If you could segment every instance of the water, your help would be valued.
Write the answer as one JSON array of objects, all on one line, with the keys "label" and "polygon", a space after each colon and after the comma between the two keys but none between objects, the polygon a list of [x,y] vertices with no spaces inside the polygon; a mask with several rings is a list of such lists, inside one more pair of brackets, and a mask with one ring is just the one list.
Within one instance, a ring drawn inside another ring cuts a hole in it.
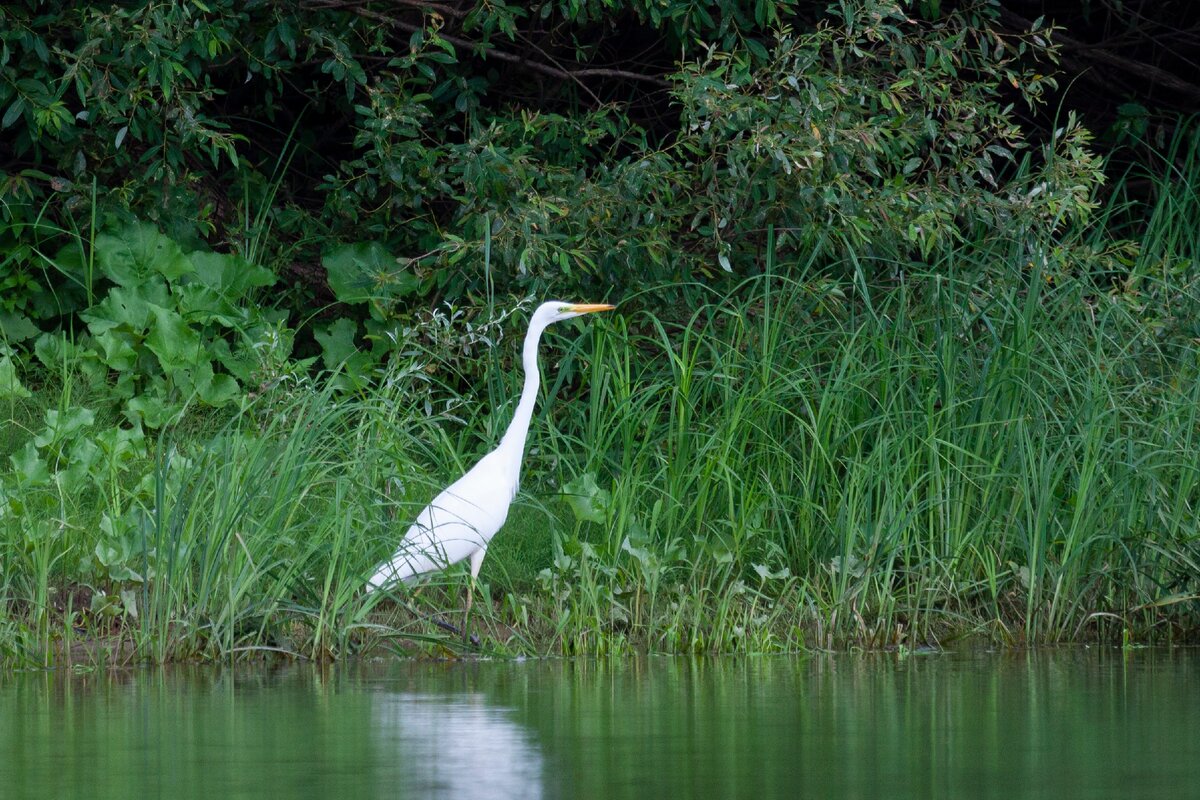
[{"label": "water", "polygon": [[1093,649],[1035,653],[950,655],[770,657],[700,660],[657,658],[616,662],[564,661],[369,664],[328,668],[141,670],[89,675],[33,673],[0,676],[0,798],[350,798],[394,797],[547,798],[1057,798],[1200,798],[1200,653],[1188,650],[1131,652]]}]

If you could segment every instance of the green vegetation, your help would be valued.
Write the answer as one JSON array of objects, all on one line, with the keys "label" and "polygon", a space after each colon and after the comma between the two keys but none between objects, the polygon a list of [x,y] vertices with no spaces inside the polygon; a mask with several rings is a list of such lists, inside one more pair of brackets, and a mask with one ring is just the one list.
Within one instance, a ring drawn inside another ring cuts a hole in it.
[{"label": "green vegetation", "polygon": [[[17,133],[0,210],[0,663],[21,664],[233,658],[279,652],[318,658],[460,645],[427,619],[461,613],[463,573],[451,569],[399,603],[362,594],[362,584],[427,500],[499,440],[520,387],[516,346],[531,296],[621,302],[612,318],[549,333],[543,359],[547,377],[516,509],[488,555],[473,624],[492,653],[756,651],[856,645],[909,647],[973,636],[1008,644],[1093,640],[1132,642],[1194,639],[1200,610],[1200,132],[1188,121],[1152,165],[1106,181],[1088,131],[1073,118],[1040,141],[1017,124],[1012,100],[1034,106],[1054,84],[1047,31],[1002,32],[986,3],[954,9],[859,0],[807,24],[802,3],[764,3],[753,20],[734,7],[681,3],[698,17],[630,2],[619,15],[548,3],[541,18],[502,5],[458,17],[436,7],[381,21],[368,3],[288,13],[235,3],[67,9],[45,16],[0,8],[0,122]],[[512,79],[509,44],[540,30],[586,65],[599,52],[571,40],[602,21],[674,44],[679,61],[637,77],[586,66],[538,92]],[[645,105],[669,89],[673,116],[649,119]],[[216,101],[235,90],[253,118]]]}]

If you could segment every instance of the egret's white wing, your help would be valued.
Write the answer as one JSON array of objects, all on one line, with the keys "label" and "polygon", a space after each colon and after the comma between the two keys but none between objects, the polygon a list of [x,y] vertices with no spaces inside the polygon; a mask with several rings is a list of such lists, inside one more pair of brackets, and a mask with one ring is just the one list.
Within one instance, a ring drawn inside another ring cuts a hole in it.
[{"label": "egret's white wing", "polygon": [[504,476],[504,471],[499,469],[499,460],[488,455],[457,481],[438,495],[421,513],[409,529],[392,559],[379,568],[368,584],[370,588],[378,588],[398,580],[404,581],[428,572],[437,571],[467,558],[479,549],[484,548],[504,523],[513,494],[512,480]]}]

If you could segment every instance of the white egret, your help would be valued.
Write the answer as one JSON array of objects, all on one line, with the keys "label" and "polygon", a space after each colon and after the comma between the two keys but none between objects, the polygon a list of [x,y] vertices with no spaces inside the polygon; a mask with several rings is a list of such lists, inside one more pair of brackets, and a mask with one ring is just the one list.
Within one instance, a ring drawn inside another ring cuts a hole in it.
[{"label": "white egret", "polygon": [[435,497],[409,528],[393,558],[379,567],[368,583],[369,592],[399,581],[410,582],[421,575],[440,570],[465,559],[470,558],[470,579],[466,613],[470,611],[474,586],[490,541],[504,524],[512,501],[518,489],[523,453],[540,383],[537,350],[542,331],[551,323],[590,313],[611,310],[614,306],[606,304],[575,304],[552,300],[541,305],[533,312],[523,346],[524,386],[513,418],[497,448],[480,459],[470,470]]}]

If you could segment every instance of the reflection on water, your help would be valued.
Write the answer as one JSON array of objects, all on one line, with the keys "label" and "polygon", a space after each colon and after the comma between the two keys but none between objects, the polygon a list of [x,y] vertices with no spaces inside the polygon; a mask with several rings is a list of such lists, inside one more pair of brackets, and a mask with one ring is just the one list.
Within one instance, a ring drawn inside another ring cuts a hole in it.
[{"label": "reflection on water", "polygon": [[[531,733],[513,721],[507,709],[491,706],[485,695],[467,692],[459,697],[410,693],[381,692],[375,695],[373,722],[376,738],[372,747],[381,758],[394,757],[404,762],[403,787],[418,796],[491,799],[541,797],[542,775],[541,755]],[[386,795],[388,786],[379,786],[380,795]]]},{"label": "reflection on water", "polygon": [[716,659],[698,660],[655,658],[614,662],[575,661],[366,664],[324,669],[297,665],[278,670],[144,670],[77,677],[59,673],[0,675],[0,798],[278,797],[821,798],[833,797],[1114,798],[1200,797],[1200,656],[1193,651],[1073,651],[1029,654]]}]

